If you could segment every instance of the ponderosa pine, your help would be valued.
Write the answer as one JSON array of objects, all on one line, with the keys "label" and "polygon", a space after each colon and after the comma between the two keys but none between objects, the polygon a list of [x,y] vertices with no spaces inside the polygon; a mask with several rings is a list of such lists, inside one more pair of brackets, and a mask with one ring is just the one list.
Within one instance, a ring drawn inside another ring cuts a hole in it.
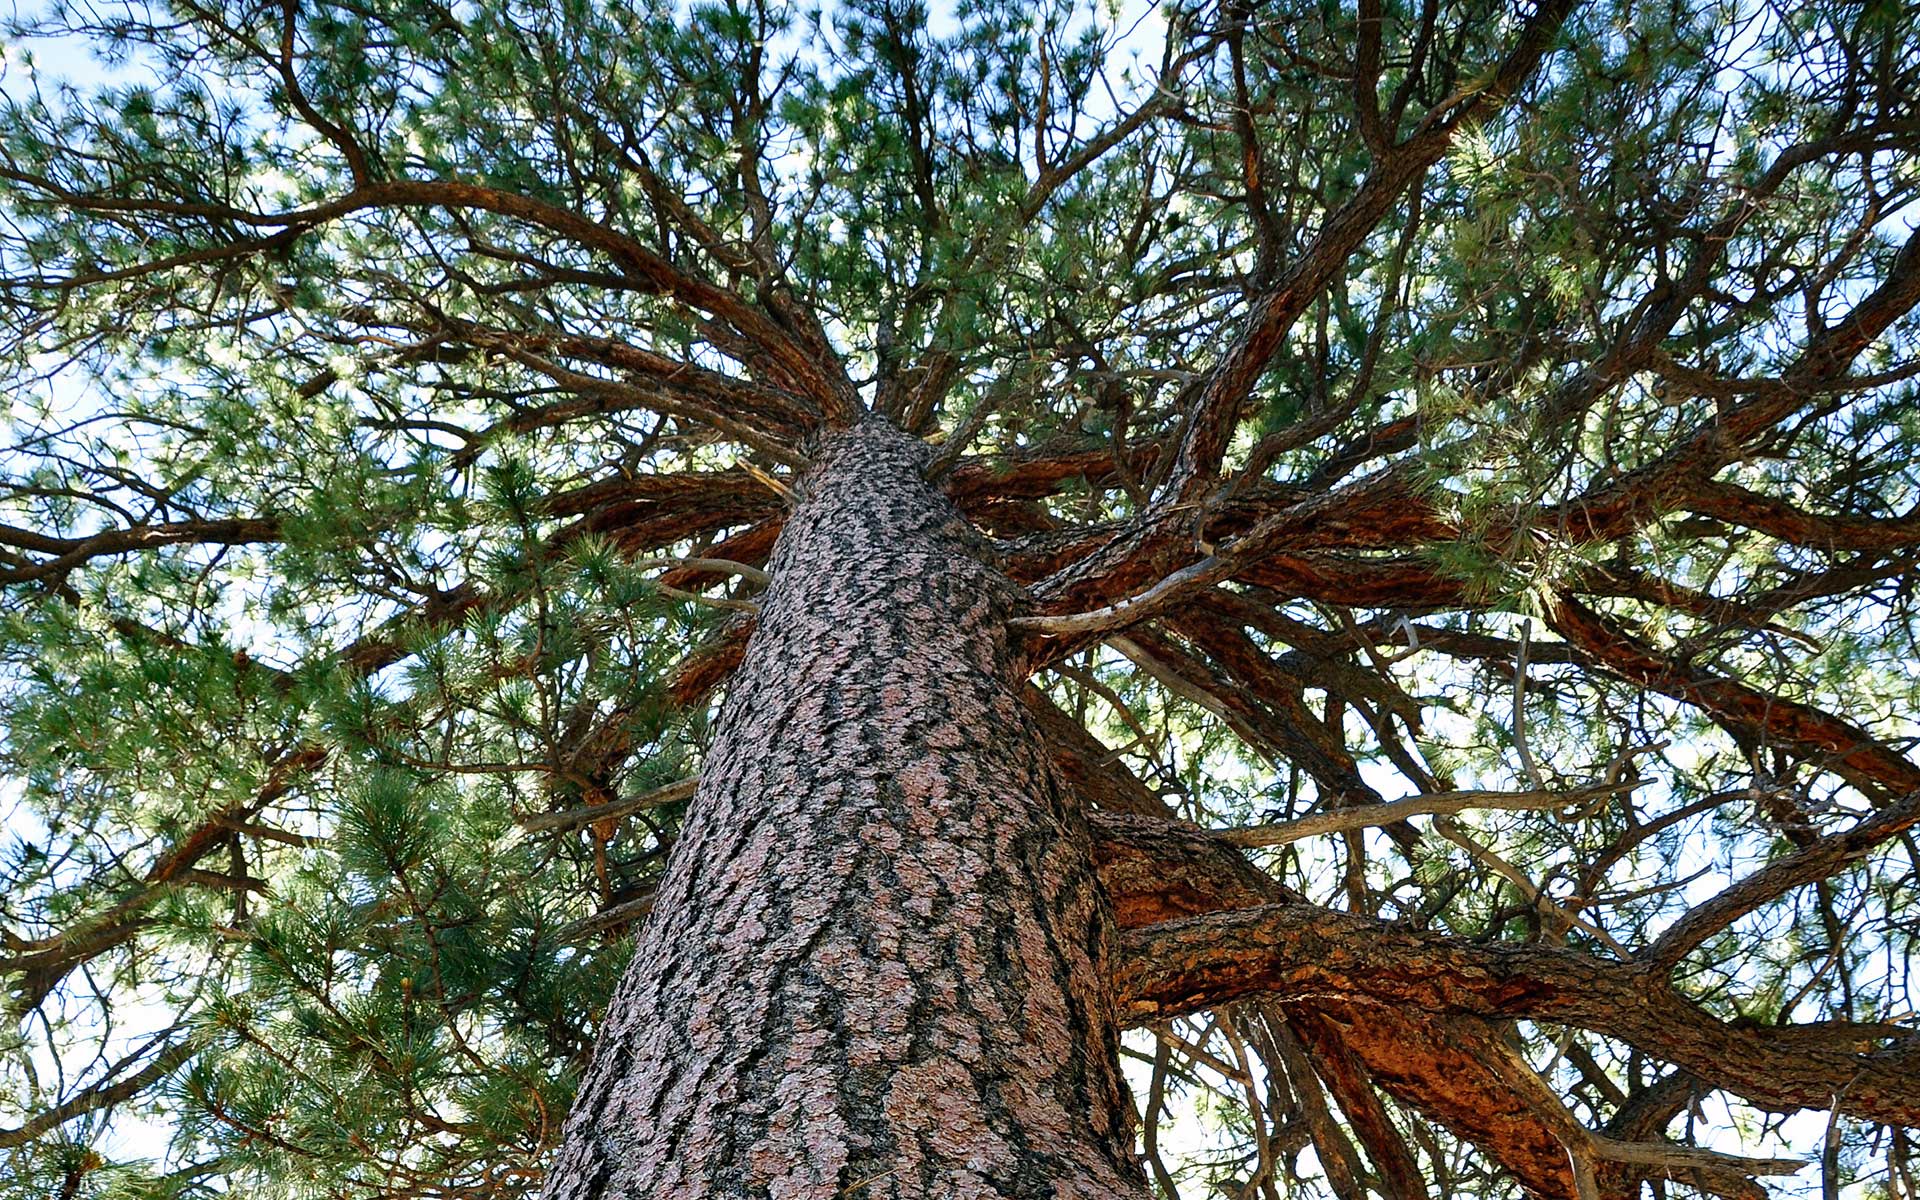
[{"label": "ponderosa pine", "polygon": [[1743,1197],[1786,1189],[1913,1200],[1920,1083],[1913,975],[1920,684],[1913,587],[1920,550],[1920,17],[1910,4],[1448,0],[1100,5],[849,0],[819,13],[762,2],[101,1],[18,17],[0,63],[0,312],[9,400],[0,473],[0,712],[4,713],[0,1194],[23,1197],[664,1200],[986,1197]]}]

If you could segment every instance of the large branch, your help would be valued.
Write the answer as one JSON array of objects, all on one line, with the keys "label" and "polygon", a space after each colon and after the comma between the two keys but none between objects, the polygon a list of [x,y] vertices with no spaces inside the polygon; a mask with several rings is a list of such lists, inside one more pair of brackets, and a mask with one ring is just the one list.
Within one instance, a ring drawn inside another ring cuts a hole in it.
[{"label": "large branch", "polygon": [[0,1130],[0,1149],[10,1149],[26,1145],[49,1131],[77,1118],[107,1109],[134,1098],[180,1067],[198,1051],[204,1038],[186,1037],[163,1045],[157,1055],[137,1072],[122,1079],[86,1090],[59,1104],[36,1113],[19,1126]]},{"label": "large branch", "polygon": [[1557,529],[1576,541],[1611,540],[1651,518],[1685,503],[1695,487],[1708,481],[1714,473],[1750,452],[1755,442],[1804,406],[1819,390],[1843,379],[1857,357],[1899,319],[1920,304],[1920,230],[1913,231],[1895,255],[1886,277],[1838,322],[1817,332],[1779,378],[1753,383],[1750,398],[1724,406],[1652,462],[1610,478],[1582,495],[1541,514],[1540,526]]},{"label": "large branch", "polygon": [[1786,502],[1728,482],[1713,481],[1694,487],[1683,505],[1687,510],[1730,524],[1752,529],[1789,544],[1833,550],[1888,551],[1920,545],[1920,510],[1912,510],[1900,517],[1875,518],[1841,514],[1814,514]]},{"label": "large branch", "polygon": [[[1196,536],[1179,537],[1162,519],[1149,517],[1112,542],[1124,548],[1116,558],[1102,551],[1034,588],[1039,602],[1050,607],[1092,590],[1127,586],[1142,575],[1155,580],[1148,589],[1087,612],[1013,617],[1009,624],[1027,635],[1052,638],[1038,661],[1052,661],[1100,634],[1155,617],[1223,581],[1246,573],[1278,550],[1299,554],[1327,547],[1373,547],[1417,542],[1453,532],[1423,505],[1409,503],[1413,460],[1404,460],[1338,490],[1300,498],[1263,516],[1200,560],[1167,571],[1166,563],[1186,552]],[[1210,532],[1196,523],[1195,534]]]},{"label": "large branch", "polygon": [[329,757],[326,749],[303,745],[283,754],[272,764],[261,787],[247,799],[214,812],[156,856],[133,891],[102,911],[77,917],[71,926],[49,937],[30,940],[7,936],[7,947],[16,954],[0,960],[0,975],[16,975],[12,1010],[23,1014],[40,1004],[67,975],[92,958],[133,940],[150,922],[143,912],[183,882],[199,882],[196,864],[217,849],[240,836],[239,832],[255,815],[290,792],[300,779],[319,769]]},{"label": "large branch", "polygon": [[1920,768],[1853,724],[1814,707],[1775,696],[1703,669],[1676,663],[1574,599],[1557,596],[1549,608],[1548,619],[1554,629],[1585,656],[1611,674],[1701,708],[1719,723],[1764,743],[1785,747],[1812,758],[1870,796],[1903,795],[1920,790]]},{"label": "large branch", "polygon": [[1846,830],[1815,840],[1747,876],[1706,902],[1696,905],[1665,931],[1639,959],[1650,967],[1668,971],[1714,934],[1792,890],[1822,880],[1859,861],[1885,841],[1920,823],[1920,791],[1915,791]]},{"label": "large branch", "polygon": [[[1393,466],[1334,492],[1280,491],[1275,506],[1242,524],[1232,519],[1244,500],[1203,507],[1193,498],[1155,510],[1121,528],[1092,531],[1076,545],[1071,533],[1050,534],[1046,551],[1052,571],[1032,589],[1041,614],[1016,619],[1015,625],[1044,642],[1031,656],[1038,667],[1097,635],[1157,616],[1227,578],[1257,582],[1304,597],[1424,609],[1457,605],[1464,592],[1461,581],[1441,577],[1427,564],[1358,560],[1346,571],[1356,574],[1396,573],[1391,590],[1357,587],[1317,569],[1329,550],[1395,547],[1417,549],[1421,543],[1452,541],[1460,535]],[[1574,543],[1613,541],[1680,507],[1735,507],[1776,535],[1802,535],[1813,546],[1832,545],[1842,537],[1903,545],[1913,538],[1910,519],[1871,522],[1812,518],[1780,503],[1713,482],[1714,473],[1744,456],[1819,390],[1842,380],[1858,355],[1920,301],[1920,231],[1902,244],[1885,278],[1840,321],[1817,332],[1779,378],[1753,384],[1749,398],[1724,407],[1646,465],[1606,480],[1574,498],[1533,508],[1475,535],[1495,545],[1535,529],[1550,529]],[[1192,428],[1179,453],[1191,454]]]},{"label": "large branch", "polygon": [[1440,1017],[1367,1003],[1326,998],[1281,1006],[1314,1053],[1316,1066],[1325,1074],[1341,1072],[1349,1055],[1370,1080],[1397,1101],[1432,1119],[1512,1175],[1536,1200],[1569,1200],[1577,1194],[1566,1142],[1572,1124],[1556,1101],[1549,1105],[1521,1081],[1497,1024],[1464,1016]]},{"label": "large branch", "polygon": [[[1313,1049],[1316,1069],[1331,1082],[1347,1071],[1363,1071],[1399,1103],[1415,1108],[1481,1150],[1518,1179],[1532,1197],[1557,1200],[1573,1195],[1573,1179],[1558,1128],[1512,1085],[1486,1022],[1472,1018],[1409,1013],[1370,1003],[1350,1003],[1328,996],[1278,1006]],[[1252,865],[1242,854],[1196,827],[1166,820],[1090,812],[1097,868],[1123,930],[1219,910],[1304,900]],[[1348,1077],[1342,1087],[1365,1086],[1360,1080]]]},{"label": "large branch", "polygon": [[[275,542],[282,536],[280,522],[273,518],[239,518],[188,520],[111,529],[83,537],[62,537],[0,524],[0,547],[12,547],[27,552],[54,556],[43,560],[22,560],[12,567],[0,567],[0,585],[27,582],[66,572],[99,558],[120,556],[171,545],[239,546]],[[0,554],[0,562],[14,556]]]},{"label": "large branch", "polygon": [[1256,995],[1310,1004],[1321,998],[1382,1005],[1402,1011],[1547,1021],[1584,1028],[1638,1047],[1764,1108],[1830,1108],[1883,1123],[1920,1125],[1920,1035],[1896,1027],[1845,1023],[1743,1029],[1715,1019],[1675,994],[1656,971],[1535,943],[1477,944],[1302,904],[1278,904],[1222,912],[1130,930],[1124,933],[1114,981],[1124,1017],[1137,1023],[1162,1020]]}]

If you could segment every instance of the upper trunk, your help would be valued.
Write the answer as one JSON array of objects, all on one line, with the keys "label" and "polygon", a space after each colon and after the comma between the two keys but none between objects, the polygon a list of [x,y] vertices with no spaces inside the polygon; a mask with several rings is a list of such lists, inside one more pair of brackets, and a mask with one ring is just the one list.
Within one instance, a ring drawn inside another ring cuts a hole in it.
[{"label": "upper trunk", "polygon": [[1084,824],[1052,772],[1012,672],[1003,628],[1017,589],[983,560],[963,519],[923,478],[925,448],[876,418],[824,441],[776,548],[758,629],[730,689],[696,800],[626,977],[614,997],[545,1194],[548,1199],[766,1197],[1143,1197],[1106,978],[1111,919],[1094,876]]}]

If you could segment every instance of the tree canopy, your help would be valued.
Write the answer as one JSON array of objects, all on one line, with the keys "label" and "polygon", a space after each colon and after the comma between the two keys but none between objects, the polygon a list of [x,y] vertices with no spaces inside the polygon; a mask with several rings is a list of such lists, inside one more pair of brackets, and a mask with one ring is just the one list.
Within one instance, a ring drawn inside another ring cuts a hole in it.
[{"label": "tree canopy", "polygon": [[8,30],[0,89],[0,361],[10,405],[0,439],[1,972],[6,982],[0,1186],[19,1196],[519,1197],[536,1191],[635,924],[671,850],[791,492],[819,431],[872,411],[936,445],[933,470],[1032,605],[1015,623],[1052,750],[1096,814],[1096,850],[1124,936],[1118,978],[1152,1178],[1171,1197],[1635,1195],[1640,1184],[1747,1198],[1789,1165],[1689,1154],[1680,1143],[1818,1160],[1791,1185],[1912,1199],[1920,1092],[1916,1007],[1920,517],[1920,10],[1900,0],[1382,0],[1100,4],[851,0],[823,10],[769,3],[61,0]]}]

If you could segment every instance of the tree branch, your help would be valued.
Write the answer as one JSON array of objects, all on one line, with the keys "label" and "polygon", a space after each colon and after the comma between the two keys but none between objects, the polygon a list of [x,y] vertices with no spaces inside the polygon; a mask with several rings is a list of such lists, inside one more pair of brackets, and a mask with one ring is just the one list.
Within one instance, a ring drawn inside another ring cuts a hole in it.
[{"label": "tree branch", "polygon": [[1911,1125],[1920,1121],[1920,1034],[1899,1027],[1845,1023],[1741,1029],[1714,1019],[1672,993],[1653,971],[1531,942],[1475,944],[1302,904],[1278,904],[1222,912],[1124,932],[1114,986],[1126,1020],[1157,1021],[1255,995],[1308,1003],[1322,997],[1436,1013],[1551,1021],[1584,1028],[1632,1044],[1764,1107],[1787,1109],[1832,1107],[1870,1120]]}]

